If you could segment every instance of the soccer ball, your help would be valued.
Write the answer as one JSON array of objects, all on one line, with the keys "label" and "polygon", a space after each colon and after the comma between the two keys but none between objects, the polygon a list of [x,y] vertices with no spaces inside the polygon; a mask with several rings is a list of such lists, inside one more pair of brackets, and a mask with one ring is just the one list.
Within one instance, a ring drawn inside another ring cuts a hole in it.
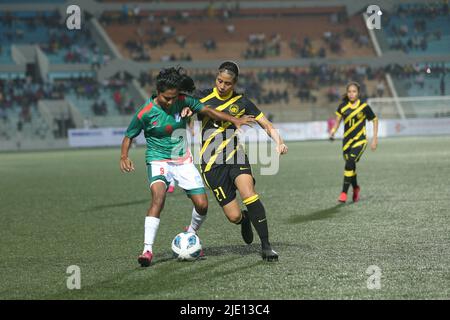
[{"label": "soccer ball", "polygon": [[176,235],[172,242],[172,250],[174,257],[181,261],[192,261],[197,259],[200,255],[202,248],[201,242],[198,236],[194,233],[187,232],[183,232]]}]

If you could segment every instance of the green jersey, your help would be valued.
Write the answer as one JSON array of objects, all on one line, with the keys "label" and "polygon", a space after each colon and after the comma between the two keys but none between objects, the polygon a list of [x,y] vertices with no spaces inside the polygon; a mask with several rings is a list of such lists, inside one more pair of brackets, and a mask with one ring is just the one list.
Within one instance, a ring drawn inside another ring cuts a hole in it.
[{"label": "green jersey", "polygon": [[[125,135],[131,139],[135,138],[143,129],[147,144],[146,157],[146,162],[166,160],[176,160],[186,156],[187,148],[185,137],[186,126],[189,119],[186,117],[181,119],[181,112],[183,108],[188,107],[195,113],[201,111],[204,106],[198,99],[182,94],[180,94],[177,99],[168,110],[157,105],[154,101],[155,96],[153,96],[142,105],[133,117],[131,122],[127,129]],[[178,129],[184,129],[179,133],[171,134]]]}]

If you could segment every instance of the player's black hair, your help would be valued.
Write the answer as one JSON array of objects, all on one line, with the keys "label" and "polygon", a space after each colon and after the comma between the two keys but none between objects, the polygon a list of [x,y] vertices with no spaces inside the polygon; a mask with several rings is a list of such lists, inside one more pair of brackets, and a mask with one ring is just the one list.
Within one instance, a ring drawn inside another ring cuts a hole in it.
[{"label": "player's black hair", "polygon": [[219,72],[223,72],[225,71],[232,75],[234,80],[237,81],[239,74],[239,67],[235,62],[229,61],[224,61],[219,67]]},{"label": "player's black hair", "polygon": [[156,87],[158,92],[163,92],[170,89],[177,89],[183,92],[193,92],[195,89],[195,85],[193,79],[187,75],[185,70],[180,67],[176,68],[172,67],[170,68],[166,68],[161,70],[156,78]]},{"label": "player's black hair", "polygon": [[344,94],[342,96],[342,101],[348,103],[349,101],[347,93],[349,87],[351,86],[355,86],[357,88],[358,92],[358,97],[360,97],[361,93],[361,88],[360,84],[354,81],[351,81],[353,82],[349,82],[346,86],[346,89]]}]

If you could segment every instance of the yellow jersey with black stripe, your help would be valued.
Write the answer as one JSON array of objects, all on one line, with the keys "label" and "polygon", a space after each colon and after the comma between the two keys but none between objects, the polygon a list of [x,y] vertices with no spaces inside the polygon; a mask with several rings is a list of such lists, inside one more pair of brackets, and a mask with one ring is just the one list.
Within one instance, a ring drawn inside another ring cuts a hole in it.
[{"label": "yellow jersey with black stripe", "polygon": [[[202,130],[202,146],[200,151],[202,172],[207,172],[216,166],[226,164],[244,164],[248,162],[244,149],[239,143],[236,133],[236,128],[231,122],[223,121],[217,121],[198,113],[198,117],[201,122]],[[254,115],[257,121],[264,114],[257,108],[255,104],[248,99],[242,94],[233,91],[226,97],[220,97],[216,87],[195,92],[194,97],[200,100],[203,104],[229,114],[238,118],[247,115]]]},{"label": "yellow jersey with black stripe", "polygon": [[353,106],[351,102],[344,102],[340,104],[336,112],[337,115],[341,117],[344,122],[344,127],[343,150],[344,152],[348,149],[352,147],[356,143],[360,143],[367,140],[366,135],[366,120],[373,121],[376,117],[373,111],[370,107],[365,101],[357,100]]}]

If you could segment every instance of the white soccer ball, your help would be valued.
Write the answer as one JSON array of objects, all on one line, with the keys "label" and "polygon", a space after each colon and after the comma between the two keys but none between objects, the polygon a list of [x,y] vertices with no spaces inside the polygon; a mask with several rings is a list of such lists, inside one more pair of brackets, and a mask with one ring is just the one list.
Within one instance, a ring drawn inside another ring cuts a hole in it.
[{"label": "white soccer ball", "polygon": [[192,261],[197,259],[200,255],[202,248],[201,242],[198,236],[194,233],[187,232],[183,232],[176,235],[172,242],[172,250],[174,257],[181,261],[183,260],[188,261]]}]

